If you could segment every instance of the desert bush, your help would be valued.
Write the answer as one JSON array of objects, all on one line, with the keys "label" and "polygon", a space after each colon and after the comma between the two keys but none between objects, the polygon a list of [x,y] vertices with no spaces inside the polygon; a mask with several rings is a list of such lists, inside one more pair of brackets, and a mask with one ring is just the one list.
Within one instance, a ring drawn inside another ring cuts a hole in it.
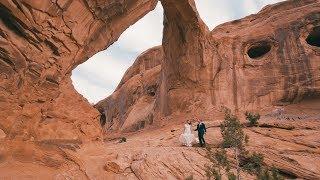
[{"label": "desert bush", "polygon": [[206,166],[206,175],[208,178],[209,179],[213,178],[216,180],[221,180],[222,176],[222,170],[225,170],[225,172],[229,173],[230,169],[230,167],[226,151],[225,149],[219,149],[214,153],[212,153],[212,149],[210,147],[206,147],[209,160],[213,163],[211,166]]},{"label": "desert bush", "polygon": [[284,180],[284,177],[280,175],[279,171],[275,168],[273,168],[275,167],[271,168],[271,170],[270,170],[266,168],[263,169],[257,176],[257,180]]},{"label": "desert bush", "polygon": [[237,178],[235,174],[231,172],[229,172],[228,175],[228,180],[236,180]]},{"label": "desert bush", "polygon": [[260,114],[256,113],[258,114],[256,114],[249,112],[245,112],[246,119],[249,121],[249,125],[251,126],[255,126],[258,125],[258,122],[260,118]]},{"label": "desert bush", "polygon": [[254,152],[253,154],[249,155],[242,156],[240,159],[240,165],[242,169],[250,173],[251,174],[258,174],[262,171],[263,165],[263,160],[264,158],[262,154],[259,154]]},{"label": "desert bush", "polygon": [[187,177],[186,176],[185,180],[193,180],[193,178],[194,180],[193,175],[191,175]]},{"label": "desert bush", "polygon": [[213,178],[216,180],[220,180],[222,179],[222,175],[220,170],[217,170],[215,166],[213,165],[209,166],[206,166],[206,170],[205,168],[206,175],[209,180]]},{"label": "desert bush", "polygon": [[225,116],[224,120],[221,124],[220,126],[221,132],[223,139],[223,143],[222,141],[223,148],[231,148],[234,150],[235,160],[236,158],[237,179],[240,179],[240,171],[239,160],[239,156],[244,150],[245,143],[248,138],[244,133],[242,126],[239,120],[235,115],[231,114],[231,110],[226,110],[225,112]]},{"label": "desert bush", "polygon": [[278,169],[274,167],[273,168],[272,166],[271,171],[272,180],[284,180],[284,177],[280,175],[280,173]]},{"label": "desert bush", "polygon": [[230,168],[229,165],[228,156],[227,158],[226,150],[224,149],[220,149],[222,150],[217,150],[217,151],[214,155],[215,158],[217,162],[217,165],[221,167],[226,167],[228,172]]},{"label": "desert bush", "polygon": [[242,126],[238,118],[234,115],[233,115],[229,112],[228,111],[225,115],[225,119],[224,120],[221,124],[220,127],[223,140],[222,146],[225,148],[236,148],[240,149],[243,147],[245,138],[245,135],[243,131]]},{"label": "desert bush", "polygon": [[119,141],[119,143],[123,143],[127,141],[128,140],[124,137],[122,137]]},{"label": "desert bush", "polygon": [[[251,155],[247,150],[246,152],[245,145],[249,142],[249,137],[244,133],[242,125],[237,116],[233,115],[229,109],[225,108],[225,117],[223,122],[221,123],[220,128],[223,140],[222,141],[222,147],[212,154],[212,150],[209,146],[207,149],[209,160],[214,164],[206,167],[206,174],[209,179],[213,178],[217,180],[221,179],[223,174],[222,174],[221,170],[224,170],[229,180],[240,180],[240,171],[243,170],[251,174],[255,174],[258,180],[271,180],[282,179],[278,172],[276,168],[269,170],[265,165],[263,161],[264,159],[263,155],[253,152]],[[237,172],[236,176],[230,170],[230,165],[225,148],[229,148],[234,151],[235,165]],[[247,112],[246,115],[251,125],[257,125],[260,116],[259,114],[253,114]]]}]

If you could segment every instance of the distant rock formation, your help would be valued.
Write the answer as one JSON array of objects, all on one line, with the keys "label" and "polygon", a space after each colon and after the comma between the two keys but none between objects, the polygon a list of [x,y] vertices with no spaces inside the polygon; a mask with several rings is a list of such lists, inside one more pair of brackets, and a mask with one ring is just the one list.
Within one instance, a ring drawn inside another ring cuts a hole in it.
[{"label": "distant rock formation", "polygon": [[152,48],[140,55],[131,67],[126,72],[116,90],[113,94],[95,105],[95,106],[100,112],[106,116],[106,130],[112,130],[135,131],[144,128],[145,126],[153,123],[154,114],[156,107],[156,100],[159,95],[159,89],[161,66],[164,56],[163,51],[161,46]]}]

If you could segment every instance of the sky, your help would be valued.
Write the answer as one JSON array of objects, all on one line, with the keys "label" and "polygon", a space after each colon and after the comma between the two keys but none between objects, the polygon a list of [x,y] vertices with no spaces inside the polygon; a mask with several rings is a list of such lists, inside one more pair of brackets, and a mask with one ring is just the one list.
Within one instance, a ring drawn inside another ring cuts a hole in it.
[{"label": "sky", "polygon": [[[159,2],[155,9],[126,30],[114,44],[107,49],[96,54],[72,71],[71,79],[76,90],[86,98],[91,103],[96,103],[101,100],[112,94],[125,72],[133,63],[140,54],[150,48],[161,44],[162,40],[163,22],[163,10],[161,5]],[[211,30],[219,24],[241,18],[257,12],[266,5],[284,1],[282,0],[195,0],[200,16],[210,29]]]}]

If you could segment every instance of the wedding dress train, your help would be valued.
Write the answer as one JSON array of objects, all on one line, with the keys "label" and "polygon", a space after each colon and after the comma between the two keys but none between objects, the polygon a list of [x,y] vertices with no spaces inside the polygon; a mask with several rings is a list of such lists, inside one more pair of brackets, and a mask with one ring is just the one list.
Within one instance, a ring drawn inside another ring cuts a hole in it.
[{"label": "wedding dress train", "polygon": [[192,143],[195,139],[195,137],[193,133],[192,135],[191,126],[192,125],[186,124],[185,125],[184,133],[182,134],[181,134],[179,139],[182,144],[183,142],[183,145],[190,147],[192,146]]}]

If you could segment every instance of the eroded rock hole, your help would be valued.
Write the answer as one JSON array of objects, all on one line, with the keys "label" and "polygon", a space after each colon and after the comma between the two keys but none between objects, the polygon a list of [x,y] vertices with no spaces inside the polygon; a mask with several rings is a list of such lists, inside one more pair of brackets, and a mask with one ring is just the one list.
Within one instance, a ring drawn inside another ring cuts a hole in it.
[{"label": "eroded rock hole", "polygon": [[158,86],[157,85],[153,85],[148,87],[147,88],[147,94],[150,96],[155,96],[156,94],[156,93]]},{"label": "eroded rock hole", "polygon": [[250,58],[255,59],[259,58],[263,56],[268,53],[271,49],[271,44],[267,42],[263,41],[261,42],[259,42],[250,47],[247,53]]},{"label": "eroded rock hole", "polygon": [[314,27],[314,28],[311,32],[306,39],[306,41],[309,45],[317,47],[320,47],[320,26],[316,27]]},{"label": "eroded rock hole", "polygon": [[100,114],[100,125],[103,127],[106,123],[106,116],[104,112],[100,112],[101,116]]}]

